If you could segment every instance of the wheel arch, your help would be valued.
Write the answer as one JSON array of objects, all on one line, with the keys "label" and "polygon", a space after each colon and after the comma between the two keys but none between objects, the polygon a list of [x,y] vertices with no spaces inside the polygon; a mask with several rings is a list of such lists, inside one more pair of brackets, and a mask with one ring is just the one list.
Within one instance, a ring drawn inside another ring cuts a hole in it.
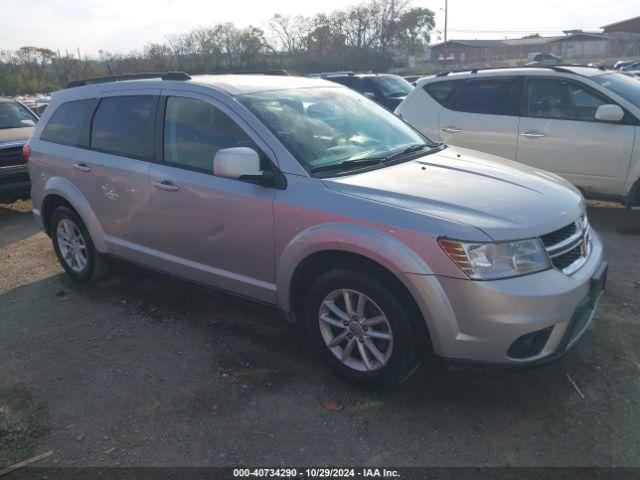
[{"label": "wheel arch", "polygon": [[290,311],[296,321],[301,318],[303,296],[305,292],[305,288],[314,279],[332,269],[352,269],[374,277],[391,290],[395,296],[401,297],[410,310],[410,315],[416,319],[416,325],[423,330],[425,340],[431,339],[428,325],[420,308],[410,289],[399,276],[378,262],[360,254],[344,250],[319,250],[305,257],[295,270],[290,282]]},{"label": "wheel arch", "polygon": [[407,277],[404,273],[409,272],[428,275],[432,273],[424,261],[407,246],[395,238],[381,231],[368,227],[339,224],[326,224],[313,227],[298,234],[286,247],[278,260],[277,279],[278,303],[282,309],[292,314],[294,319],[298,318],[301,295],[304,291],[304,286],[310,279],[334,267],[351,267],[365,270],[391,284],[397,293],[406,296],[415,312],[421,318],[427,334],[429,329],[424,317],[425,313],[415,299],[412,286],[407,284]]},{"label": "wheel arch", "polygon": [[629,209],[636,205],[640,204],[640,178],[638,178],[632,185],[627,196],[626,197],[624,202],[624,206]]},{"label": "wheel arch", "polygon": [[98,219],[87,200],[77,187],[68,180],[60,177],[52,177],[47,182],[45,186],[45,192],[42,198],[41,207],[42,220],[46,234],[51,235],[50,222],[52,214],[58,206],[65,205],[72,209],[79,215],[89,232],[92,241],[97,250],[102,253],[106,252],[106,246],[104,240],[104,232]]}]

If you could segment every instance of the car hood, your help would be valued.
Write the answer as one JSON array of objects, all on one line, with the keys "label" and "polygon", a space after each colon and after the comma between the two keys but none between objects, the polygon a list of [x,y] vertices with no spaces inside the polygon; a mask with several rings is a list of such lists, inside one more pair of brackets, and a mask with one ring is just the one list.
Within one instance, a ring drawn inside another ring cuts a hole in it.
[{"label": "car hood", "polygon": [[518,239],[538,236],[561,228],[577,218],[585,210],[584,198],[572,185],[556,175],[495,156],[463,148],[448,147],[440,151],[400,164],[347,176],[322,179],[326,186],[337,191],[465,224],[478,228],[497,241]]},{"label": "car hood", "polygon": [[24,141],[26,142],[35,129],[35,127],[24,127],[20,128],[12,128],[0,129],[0,147],[5,143],[20,141]]}]

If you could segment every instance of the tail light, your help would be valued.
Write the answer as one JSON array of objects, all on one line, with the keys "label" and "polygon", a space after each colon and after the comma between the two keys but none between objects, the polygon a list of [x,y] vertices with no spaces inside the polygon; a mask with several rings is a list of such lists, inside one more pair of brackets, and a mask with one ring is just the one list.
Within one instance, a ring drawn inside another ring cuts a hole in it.
[{"label": "tail light", "polygon": [[28,162],[29,162],[31,154],[31,149],[29,145],[27,144],[25,144],[22,149],[22,155],[25,161]]}]

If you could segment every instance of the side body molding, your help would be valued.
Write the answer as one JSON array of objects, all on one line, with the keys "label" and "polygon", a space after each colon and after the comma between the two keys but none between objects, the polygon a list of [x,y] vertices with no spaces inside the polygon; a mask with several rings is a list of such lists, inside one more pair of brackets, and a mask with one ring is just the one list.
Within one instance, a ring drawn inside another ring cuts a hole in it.
[{"label": "side body molding", "polygon": [[276,283],[278,295],[278,305],[285,311],[291,311],[290,291],[295,270],[305,258],[317,252],[335,250],[357,254],[368,258],[382,265],[402,280],[405,273],[411,273],[429,275],[433,273],[422,259],[406,245],[388,233],[367,226],[342,223],[326,223],[313,226],[302,231],[289,241],[277,260]]},{"label": "side body molding", "polygon": [[87,200],[77,187],[69,180],[62,177],[55,176],[49,178],[46,182],[42,198],[44,203],[47,196],[54,194],[63,198],[69,202],[78,213],[88,230],[92,240],[97,250],[102,253],[107,253],[107,248],[104,239],[104,231],[98,219]]}]

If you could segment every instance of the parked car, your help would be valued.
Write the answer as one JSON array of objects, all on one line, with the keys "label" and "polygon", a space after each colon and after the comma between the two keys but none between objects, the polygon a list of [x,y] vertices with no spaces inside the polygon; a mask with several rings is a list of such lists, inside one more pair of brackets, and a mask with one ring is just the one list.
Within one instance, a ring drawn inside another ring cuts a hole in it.
[{"label": "parked car", "polygon": [[392,111],[396,108],[399,104],[411,91],[414,87],[406,80],[398,75],[388,74],[364,74],[340,73],[338,74],[325,74],[321,77],[334,82],[346,86],[361,93],[368,98],[377,102]]},{"label": "parked car", "polygon": [[30,184],[27,166],[22,154],[23,147],[34,130],[38,119],[26,106],[13,100],[0,98],[0,203],[10,203],[16,200],[29,198],[30,190]]},{"label": "parked car", "polygon": [[640,70],[640,61],[633,61],[635,62],[630,62],[619,68],[620,71],[635,71]]},{"label": "parked car", "polygon": [[567,179],[590,196],[618,200],[629,206],[640,200],[640,82],[623,74],[606,69],[568,66],[544,68],[515,68],[471,71],[438,76],[420,81],[415,89],[396,110],[401,117],[430,138],[450,144],[479,150],[523,163],[535,168],[553,172]]},{"label": "parked car", "polygon": [[631,64],[636,63],[639,61],[637,60],[621,60],[617,62],[616,62],[613,67],[615,70],[619,70]]},{"label": "parked car", "polygon": [[531,56],[531,61],[525,64],[528,66],[558,65],[563,63],[563,58],[554,54],[546,53],[536,53]]},{"label": "parked car", "polygon": [[589,225],[581,193],[559,177],[486,154],[433,143],[384,108],[344,86],[318,79],[240,75],[190,77],[174,72],[152,80],[89,84],[56,93],[29,143],[34,217],[50,238],[63,268],[76,281],[91,281],[104,274],[110,256],[277,307],[301,324],[322,357],[342,375],[361,382],[398,382],[410,375],[424,358],[433,354],[452,359],[520,366],[555,358],[574,344],[590,323],[607,275],[601,240]]},{"label": "parked car", "polygon": [[410,84],[415,87],[416,81],[423,77],[419,75],[413,75],[411,76],[407,76],[403,77],[407,82],[412,83]]}]

